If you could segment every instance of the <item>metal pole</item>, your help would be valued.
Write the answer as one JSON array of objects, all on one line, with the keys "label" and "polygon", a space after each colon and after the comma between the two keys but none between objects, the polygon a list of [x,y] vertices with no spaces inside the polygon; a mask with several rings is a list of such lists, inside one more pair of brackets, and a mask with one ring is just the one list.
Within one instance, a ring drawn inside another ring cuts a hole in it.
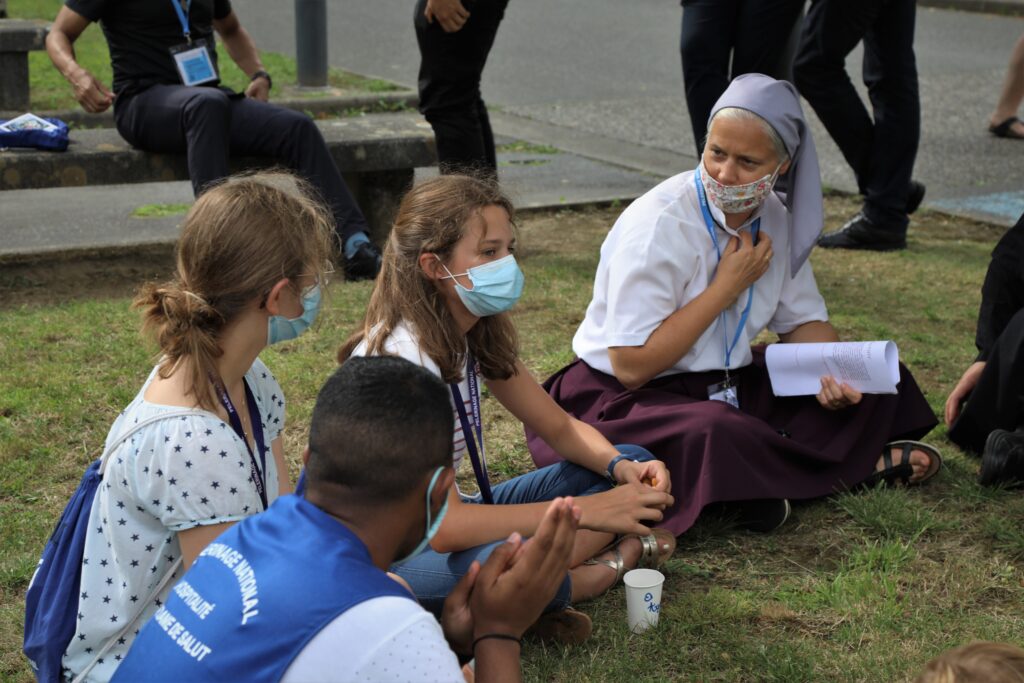
[{"label": "metal pole", "polygon": [[295,18],[297,69],[298,85],[304,87],[326,87],[328,83],[327,38],[327,17],[326,0],[295,0]]}]

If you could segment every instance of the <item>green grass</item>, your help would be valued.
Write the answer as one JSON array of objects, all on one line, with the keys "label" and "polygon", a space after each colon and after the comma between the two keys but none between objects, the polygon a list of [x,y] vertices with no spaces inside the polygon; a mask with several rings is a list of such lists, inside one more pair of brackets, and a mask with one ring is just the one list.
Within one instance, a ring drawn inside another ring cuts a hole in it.
[{"label": "green grass", "polygon": [[[1024,498],[1019,491],[981,489],[975,482],[977,462],[955,450],[941,428],[927,438],[944,451],[946,469],[928,486],[910,490],[884,488],[796,505],[793,520],[773,535],[739,532],[720,520],[703,521],[681,538],[676,555],[669,562],[659,628],[638,636],[627,632],[622,587],[582,607],[595,621],[594,637],[578,648],[546,647],[528,640],[523,653],[526,678],[532,681],[899,681],[911,679],[927,660],[946,648],[975,639],[1024,642]],[[119,410],[132,398],[154,360],[154,349],[138,341],[138,315],[129,309],[130,291],[143,279],[164,276],[170,269],[169,255],[135,254],[120,260],[3,268],[0,275],[0,356],[3,360],[0,399],[0,680],[30,680],[19,652],[24,591],[39,551],[62,506]],[[846,338],[893,338],[936,412],[964,368],[973,360],[973,328],[985,266],[1000,229],[925,213],[913,222],[909,251],[886,254],[815,252],[811,259],[834,321]],[[586,309],[601,241],[617,211],[531,213],[521,218],[521,255],[528,286],[515,312],[526,362],[537,377],[545,377],[571,359],[570,340]],[[295,475],[316,390],[333,368],[335,347],[357,323],[370,291],[368,283],[334,284],[318,328],[298,340],[262,354],[288,392],[285,449]],[[495,476],[511,476],[531,468],[520,425],[485,394],[486,438]],[[829,228],[856,208],[848,199],[827,199]]]},{"label": "green grass", "polygon": [[[381,93],[400,89],[395,84],[379,79],[371,79],[340,69],[330,69],[328,75],[329,89],[319,90],[298,89],[295,60],[278,53],[261,51],[260,55],[266,69],[274,79],[273,100],[284,96],[317,98],[345,93]],[[78,109],[79,105],[72,96],[70,86],[52,65],[45,51],[29,52],[30,96],[30,108],[35,111],[70,109]],[[74,44],[76,60],[106,86],[111,88],[112,76],[107,45],[98,24],[90,24]],[[62,0],[9,0],[8,13],[12,18],[53,19],[63,4]],[[218,53],[222,84],[241,93],[250,81],[220,46]],[[244,26],[244,14],[241,18]]]},{"label": "green grass", "polygon": [[131,212],[131,216],[135,218],[159,218],[183,214],[187,212],[191,205],[186,203],[157,203],[155,204],[147,204],[139,206]]},{"label": "green grass", "polygon": [[495,149],[500,153],[519,153],[532,154],[555,155],[560,153],[560,150],[550,145],[533,143],[525,141],[518,140],[506,144],[498,145]]}]

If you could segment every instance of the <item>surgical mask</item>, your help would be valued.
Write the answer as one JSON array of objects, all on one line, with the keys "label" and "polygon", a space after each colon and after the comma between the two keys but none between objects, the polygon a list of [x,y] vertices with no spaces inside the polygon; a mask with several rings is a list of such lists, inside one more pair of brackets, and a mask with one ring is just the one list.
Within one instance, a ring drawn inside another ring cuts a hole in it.
[{"label": "surgical mask", "polygon": [[470,268],[459,276],[468,276],[473,285],[473,289],[468,289],[461,285],[453,274],[442,264],[449,276],[440,279],[454,279],[457,294],[471,314],[478,317],[484,317],[499,314],[512,308],[521,296],[524,283],[524,276],[512,254],[487,264]]},{"label": "surgical mask", "polygon": [[321,300],[321,292],[319,282],[303,290],[301,298],[303,309],[302,315],[296,318],[288,318],[278,315],[272,315],[268,320],[268,329],[267,344],[271,345],[296,338],[308,329],[317,316]]},{"label": "surgical mask", "polygon": [[750,183],[739,185],[724,185],[714,179],[708,171],[702,158],[700,164],[700,170],[703,187],[709,200],[725,213],[740,213],[758,208],[772,190],[782,164],[780,163],[772,173]]},{"label": "surgical mask", "polygon": [[407,562],[422,553],[434,536],[435,536],[448,509],[448,498],[446,494],[443,504],[433,521],[430,509],[431,505],[431,498],[434,487],[441,474],[444,470],[444,467],[438,467],[433,476],[428,487],[426,495],[426,531],[423,538],[413,551],[402,558],[395,561],[393,564],[401,565]]}]

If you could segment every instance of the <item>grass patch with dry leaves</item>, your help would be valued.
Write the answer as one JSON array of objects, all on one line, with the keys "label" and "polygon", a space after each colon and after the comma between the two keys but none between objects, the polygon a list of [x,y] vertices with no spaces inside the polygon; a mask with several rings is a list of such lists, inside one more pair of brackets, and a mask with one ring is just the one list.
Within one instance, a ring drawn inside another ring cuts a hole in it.
[{"label": "grass patch with dry leaves", "polygon": [[[720,521],[703,521],[681,538],[678,552],[669,562],[660,627],[639,637],[627,632],[622,588],[582,607],[594,618],[595,634],[585,645],[567,649],[526,642],[523,667],[529,681],[890,681],[911,679],[927,660],[945,648],[976,639],[1024,642],[1024,499],[1019,492],[978,488],[975,479],[977,464],[950,445],[941,426],[928,438],[943,450],[947,467],[930,485],[912,490],[881,489],[798,504],[792,521],[774,535],[757,535],[733,530]],[[130,294],[143,279],[167,276],[172,265],[168,253],[157,250],[119,259],[5,267],[0,274],[0,375],[0,679],[31,680],[20,651],[24,591],[45,538],[87,463],[96,455],[112,420],[136,392],[152,364],[154,349],[138,342],[138,315],[129,310]],[[834,322],[845,339],[894,339],[936,413],[962,371],[973,359],[973,332],[981,285],[990,252],[1003,229],[925,212],[913,221],[908,251],[883,254],[816,251],[811,259]],[[526,294],[515,312],[528,366],[541,379],[571,360],[570,341],[589,301],[599,246],[618,211],[532,213],[521,218],[521,258],[527,278]],[[285,447],[295,474],[317,388],[333,369],[336,346],[358,323],[371,287],[365,283],[335,285],[316,331],[263,355],[285,388],[289,399]],[[485,394],[486,436],[494,479],[512,476],[532,467],[519,424]],[[827,199],[829,229],[857,209],[851,199]]]}]

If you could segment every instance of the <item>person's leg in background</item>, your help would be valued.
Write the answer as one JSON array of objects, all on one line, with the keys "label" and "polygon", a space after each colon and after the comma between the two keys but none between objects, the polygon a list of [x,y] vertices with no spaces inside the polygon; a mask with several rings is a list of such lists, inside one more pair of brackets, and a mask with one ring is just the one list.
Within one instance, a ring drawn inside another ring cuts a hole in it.
[{"label": "person's leg in background", "polygon": [[128,143],[139,149],[161,153],[186,153],[189,173],[195,196],[199,196],[207,186],[227,176],[229,172],[229,134],[231,113],[228,94],[216,88],[175,85],[156,85],[115,104],[115,118],[118,131]]},{"label": "person's leg in background", "polygon": [[794,67],[795,84],[803,97],[807,100],[837,145],[855,174],[862,194],[866,185],[869,154],[874,132],[874,125],[865,105],[858,94],[845,68],[845,58],[857,45],[880,14],[882,3],[877,0],[847,3],[842,0],[814,0],[805,18],[800,44]]},{"label": "person's leg in background", "polygon": [[1024,34],[1015,43],[1012,51],[1003,86],[995,109],[989,118],[989,131],[998,137],[1017,139],[1024,139],[1024,123],[1017,118],[1017,113],[1024,98]]},{"label": "person's leg in background", "polygon": [[497,167],[493,136],[486,108],[480,92],[482,73],[509,0],[464,0],[463,5],[470,15],[460,30],[448,34],[436,19],[430,23],[424,15],[428,0],[420,0],[416,5],[414,21],[421,58],[418,86],[420,98],[419,109],[434,130],[441,172],[469,172],[497,177]]},{"label": "person's leg in background", "polygon": [[783,57],[789,47],[789,39],[800,16],[805,0],[750,0],[742,6],[736,17],[735,44],[732,61],[731,78],[747,73],[761,73],[783,80],[788,79],[792,64],[784,63]]},{"label": "person's leg in background", "polygon": [[877,19],[865,35],[863,72],[873,110],[874,128],[866,170],[864,214],[876,227],[905,233],[909,222],[907,207],[911,178],[920,138],[920,102],[916,60],[913,48],[916,14],[916,0],[895,0],[886,4],[883,15]]},{"label": "person's leg in background", "polygon": [[369,240],[369,231],[366,219],[344,181],[314,121],[303,113],[249,98],[231,99],[230,149],[232,154],[239,155],[269,156],[280,160],[312,185],[333,214],[339,250],[344,254],[346,275],[349,280],[373,279],[380,268],[380,251]]},{"label": "person's leg in background", "polygon": [[[887,177],[888,169],[877,169],[879,161],[887,152],[878,146],[891,140],[894,128],[884,124],[879,141],[876,122],[893,108],[901,123],[912,127],[900,134],[914,138],[912,143],[901,142],[896,145],[903,155],[900,163],[905,165],[908,150],[913,149],[908,166],[912,169],[919,133],[919,104],[910,104],[917,101],[916,65],[912,50],[914,18],[912,0],[846,2],[842,0],[814,0],[806,16],[794,70],[794,80],[803,97],[807,99],[855,173],[860,193],[872,200],[839,230],[820,236],[818,244],[823,247],[882,250],[903,249],[906,245],[906,216],[921,202],[924,186],[917,183],[911,192],[909,173],[903,165],[893,176]],[[845,58],[861,40],[865,39],[864,79],[869,83],[875,118],[870,115],[845,70]],[[893,198],[898,195],[902,197],[902,206]],[[914,77],[906,76],[911,69]]]},{"label": "person's leg in background", "polygon": [[736,18],[742,3],[737,0],[682,0],[683,9],[680,38],[680,49],[685,95],[698,159],[702,154],[707,122],[714,104],[725,90],[729,82],[730,57],[735,41]]}]

